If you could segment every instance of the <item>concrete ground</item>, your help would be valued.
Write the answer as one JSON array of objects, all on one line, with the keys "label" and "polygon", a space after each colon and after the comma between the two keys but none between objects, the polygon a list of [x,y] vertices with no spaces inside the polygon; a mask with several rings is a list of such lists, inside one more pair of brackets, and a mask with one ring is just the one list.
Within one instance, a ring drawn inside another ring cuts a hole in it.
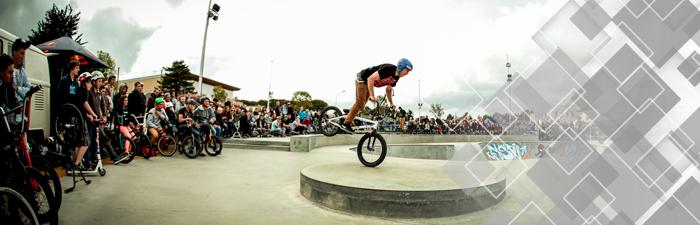
[{"label": "concrete ground", "polygon": [[[189,159],[177,154],[172,158],[154,157],[148,160],[138,158],[128,165],[107,166],[107,175],[103,177],[91,177],[92,184],[79,183],[75,191],[64,195],[60,213],[60,223],[73,225],[88,224],[127,224],[131,225],[148,224],[338,224],[480,224],[496,209],[515,215],[523,208],[523,196],[541,195],[535,185],[527,179],[520,179],[508,190],[506,198],[496,206],[482,211],[454,217],[427,219],[382,218],[354,215],[321,207],[310,202],[299,194],[299,172],[303,167],[320,163],[349,162],[359,163],[354,153],[347,150],[350,146],[334,146],[321,148],[308,153],[230,149],[224,149],[222,154],[216,157],[204,157]],[[412,159],[387,158],[384,163],[397,163]],[[62,177],[62,183],[65,188],[72,184],[71,177]],[[539,204],[546,211],[552,204]]]}]

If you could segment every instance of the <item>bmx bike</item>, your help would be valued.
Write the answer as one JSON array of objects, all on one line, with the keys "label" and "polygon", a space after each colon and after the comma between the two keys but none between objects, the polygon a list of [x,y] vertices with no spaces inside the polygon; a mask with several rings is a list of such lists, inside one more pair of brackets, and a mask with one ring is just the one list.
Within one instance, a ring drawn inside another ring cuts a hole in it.
[{"label": "bmx bike", "polygon": [[[354,119],[352,128],[354,133],[365,133],[360,139],[357,146],[357,155],[360,162],[367,167],[375,167],[381,164],[385,158],[387,153],[387,145],[385,139],[377,132],[377,128],[382,118],[375,113],[373,120],[360,117],[359,116]],[[341,124],[345,121],[346,115],[334,106],[329,106],[324,109],[321,114],[321,122],[320,131],[326,136],[334,136],[341,130],[346,133]]]}]

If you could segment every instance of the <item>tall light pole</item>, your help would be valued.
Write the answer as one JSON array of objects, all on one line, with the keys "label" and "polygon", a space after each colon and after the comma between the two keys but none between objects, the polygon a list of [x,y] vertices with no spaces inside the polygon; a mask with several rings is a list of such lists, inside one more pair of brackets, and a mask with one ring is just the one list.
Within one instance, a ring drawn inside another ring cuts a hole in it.
[{"label": "tall light pole", "polygon": [[420,80],[418,80],[418,93],[419,95],[418,102],[419,100],[418,105],[419,110],[418,112],[418,116],[420,120],[421,114],[421,109],[423,105],[421,96],[420,91],[421,87],[420,84]]},{"label": "tall light pole", "polygon": [[212,8],[212,0],[210,0],[207,12],[206,22],[204,34],[203,41],[202,51],[200,64],[199,85],[199,95],[203,95],[202,90],[203,85],[204,63],[206,46],[207,36],[208,30],[209,20],[211,17],[214,21],[218,20],[218,12],[220,11],[220,7],[218,4],[214,4]]},{"label": "tall light pole", "polygon": [[339,95],[346,92],[346,90],[342,90],[341,92],[336,95],[335,100],[335,105],[337,108],[338,105],[337,100]]},{"label": "tall light pole", "polygon": [[[509,101],[508,112],[512,112],[509,114],[513,114],[512,105],[512,88],[510,85],[512,82],[512,75],[510,72],[511,64],[509,61],[509,57],[507,54],[507,61],[506,65],[507,75],[507,90],[510,96],[508,97]],[[512,122],[514,118],[512,118],[510,117],[512,116],[515,117],[515,115],[511,115],[511,116],[508,116],[508,123]]]},{"label": "tall light pole", "polygon": [[270,102],[272,97],[271,86],[272,75],[272,71],[274,60],[270,60],[270,72],[269,77],[268,94],[267,108],[267,112],[271,112],[270,109]]}]

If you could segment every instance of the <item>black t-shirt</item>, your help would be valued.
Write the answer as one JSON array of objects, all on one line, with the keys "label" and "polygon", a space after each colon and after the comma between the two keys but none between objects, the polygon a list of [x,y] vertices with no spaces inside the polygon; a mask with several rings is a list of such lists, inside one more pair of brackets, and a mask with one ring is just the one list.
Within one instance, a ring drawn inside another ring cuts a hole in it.
[{"label": "black t-shirt", "polygon": [[400,117],[405,117],[406,115],[406,111],[403,109],[402,108],[399,112]]},{"label": "black t-shirt", "polygon": [[177,125],[186,125],[186,123],[179,123],[179,115],[183,115],[183,118],[192,118],[192,112],[188,111],[186,107],[181,109],[178,112],[178,119],[175,121],[178,121]]},{"label": "black t-shirt", "polygon": [[67,103],[73,104],[75,106],[80,110],[83,115],[85,115],[86,111],[83,105],[87,100],[87,91],[84,87],[80,87],[78,83],[77,79],[71,80],[69,75],[66,75],[59,83],[58,90],[58,94],[59,98],[58,98],[60,105]]},{"label": "black t-shirt", "polygon": [[396,75],[397,67],[391,64],[383,64],[365,69],[360,72],[360,77],[362,81],[366,83],[368,79],[374,72],[378,72],[380,79],[375,82],[374,87],[382,87],[388,85],[395,86],[398,81],[400,77]]}]

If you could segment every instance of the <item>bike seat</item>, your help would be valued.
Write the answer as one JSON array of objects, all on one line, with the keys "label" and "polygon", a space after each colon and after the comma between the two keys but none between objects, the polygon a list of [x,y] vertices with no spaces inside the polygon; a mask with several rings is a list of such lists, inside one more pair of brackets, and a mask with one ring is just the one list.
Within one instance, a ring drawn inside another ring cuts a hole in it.
[{"label": "bike seat", "polygon": [[350,109],[343,109],[344,114],[348,114],[350,111]]}]

